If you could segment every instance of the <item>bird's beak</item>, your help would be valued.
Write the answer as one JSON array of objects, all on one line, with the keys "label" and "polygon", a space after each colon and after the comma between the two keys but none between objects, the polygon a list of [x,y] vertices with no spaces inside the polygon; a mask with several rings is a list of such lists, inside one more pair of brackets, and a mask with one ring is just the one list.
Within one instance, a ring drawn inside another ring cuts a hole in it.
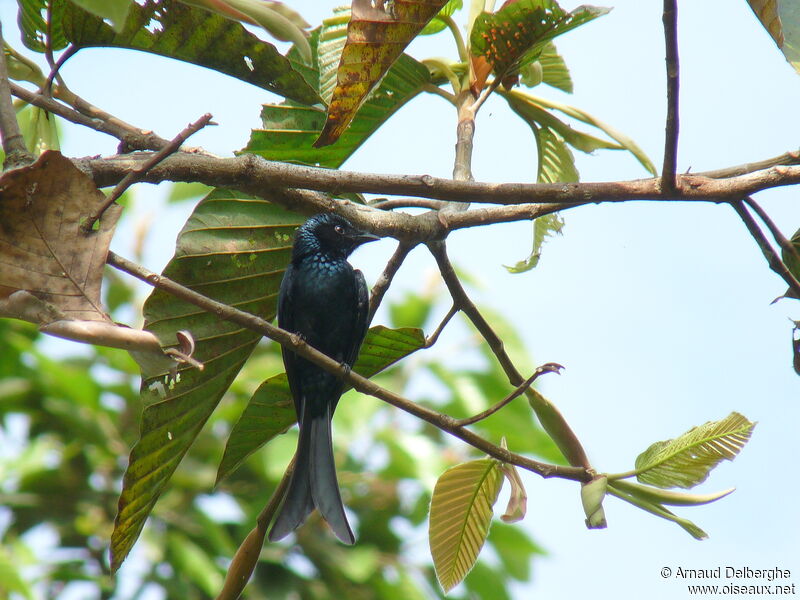
[{"label": "bird's beak", "polygon": [[359,246],[365,243],[376,241],[382,238],[367,232],[357,231],[350,236],[353,243],[354,247]]}]

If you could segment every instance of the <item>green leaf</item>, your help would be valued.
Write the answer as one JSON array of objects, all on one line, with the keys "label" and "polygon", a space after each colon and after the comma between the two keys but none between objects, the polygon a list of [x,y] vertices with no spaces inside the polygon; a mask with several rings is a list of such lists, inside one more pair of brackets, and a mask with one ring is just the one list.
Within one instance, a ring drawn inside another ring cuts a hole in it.
[{"label": "green leaf", "polygon": [[542,248],[546,240],[556,234],[560,235],[564,226],[563,218],[556,212],[533,219],[533,247],[530,256],[523,261],[519,261],[515,265],[511,266],[503,265],[510,273],[520,273],[528,271],[536,267],[541,257]]},{"label": "green leaf", "polygon": [[[516,90],[511,90],[508,94],[525,103],[545,109],[553,109],[563,113],[570,117],[598,128],[615,141],[623,148],[631,152],[647,171],[655,177],[658,173],[652,162],[638,145],[629,137],[583,110],[551,100]],[[571,146],[582,149],[572,142],[562,129],[556,129]]]},{"label": "green leaf", "polygon": [[491,459],[480,459],[455,466],[445,471],[436,483],[431,502],[429,534],[430,547],[437,578],[445,593],[461,582],[474,565],[488,534],[495,503],[503,483],[503,475],[498,462]]},{"label": "green leaf", "polygon": [[[146,406],[142,418],[140,437],[132,450],[125,475],[111,545],[113,570],[117,569],[137,539],[147,517],[177,466],[260,338],[257,334],[205,312],[160,290],[154,290],[144,305],[145,329],[157,335],[164,345],[173,345],[176,331],[189,330],[197,345],[194,357],[204,363],[204,370],[185,368],[179,371],[178,383],[168,384],[166,371],[143,370],[142,399]],[[263,200],[219,189],[207,196],[196,208],[179,235],[175,255],[165,269],[164,275],[209,297],[268,319],[274,318],[279,285],[290,256],[293,231],[303,219]]]},{"label": "green leaf", "polygon": [[[265,380],[255,392],[230,434],[217,474],[217,484],[242,464],[246,458],[277,435],[285,431],[296,422],[295,408],[285,372]],[[377,325],[368,331],[353,370],[360,375],[369,378],[425,345],[425,337],[420,329],[391,329]]]},{"label": "green leaf", "polygon": [[506,573],[511,577],[520,581],[526,581],[530,580],[531,563],[534,555],[542,555],[546,553],[525,533],[524,528],[503,523],[493,523],[488,539],[498,556]]},{"label": "green leaf", "polygon": [[208,598],[216,596],[222,586],[224,579],[220,570],[212,558],[203,549],[190,539],[178,531],[172,530],[167,539],[168,552],[167,559],[172,567],[180,574],[183,580],[190,581],[199,587]]},{"label": "green leaf", "polygon": [[185,4],[207,9],[224,17],[248,23],[256,24],[260,26],[278,40],[291,41],[307,63],[311,61],[311,51],[304,31],[309,25],[298,13],[282,3],[262,0],[226,0],[222,3],[217,0],[179,0]]},{"label": "green leaf", "polygon": [[448,1],[431,21],[422,29],[418,35],[422,36],[435,34],[447,28],[447,25],[444,20],[439,17],[443,16],[450,17],[457,11],[462,9],[463,5],[463,0],[448,0]]},{"label": "green leaf", "polygon": [[11,554],[10,549],[5,542],[4,547],[0,548],[0,590],[10,594],[17,594],[29,600],[34,598],[33,590],[31,586],[27,581],[30,577],[24,577],[21,572],[20,565],[16,564],[15,557]]},{"label": "green leaf", "polygon": [[175,0],[145,0],[143,5],[133,4],[124,28],[119,34],[101,19],[72,6],[65,12],[63,24],[65,35],[77,48],[94,47],[117,47],[144,51],[180,60],[212,69],[302,103],[311,104],[319,102],[319,98],[300,73],[274,46],[259,39],[248,31],[240,24],[205,10],[189,7]]},{"label": "green leaf", "polygon": [[573,82],[569,71],[563,58],[557,51],[555,44],[551,42],[546,44],[541,53],[538,60],[542,67],[544,83],[567,93],[573,93]]},{"label": "green leaf", "polygon": [[645,486],[621,479],[608,482],[609,486],[617,489],[624,493],[653,503],[680,506],[693,506],[711,503],[716,501],[728,495],[736,489],[732,488],[718,492],[707,494],[689,494]]},{"label": "green leaf", "polygon": [[[263,129],[253,130],[247,146],[241,151],[260,155],[267,160],[285,161],[331,168],[339,167],[386,121],[407,102],[419,94],[431,79],[426,67],[404,53],[394,64],[375,91],[364,104],[350,125],[336,142],[322,148],[312,146],[326,124],[326,113],[319,108],[299,105],[292,102],[264,105],[261,114]],[[315,69],[306,74],[307,80],[320,79],[320,72]],[[317,51],[317,42],[311,37],[312,50]],[[321,53],[323,41],[319,41]]]},{"label": "green leaf", "polygon": [[25,46],[32,50],[39,52],[45,52],[47,47],[46,41],[47,37],[47,26],[45,18],[49,7],[52,12],[52,24],[50,34],[50,46],[53,51],[59,51],[66,47],[68,43],[63,31],[62,24],[64,16],[64,10],[67,5],[66,0],[18,0],[19,10],[18,20],[22,35],[22,40]]},{"label": "green leaf", "polygon": [[314,145],[320,147],[334,143],[340,137],[359,111],[370,93],[377,85],[402,53],[404,49],[444,5],[446,0],[409,0],[405,2],[387,2],[374,6],[370,0],[354,0],[352,8],[352,13],[347,30],[347,40],[341,54],[337,71],[337,82],[330,101],[324,127]]},{"label": "green leaf", "polygon": [[665,488],[674,487],[691,488],[706,480],[711,470],[723,460],[733,460],[748,441],[755,425],[739,413],[734,412],[724,419],[710,422],[693,428],[677,438],[652,444],[647,450],[637,457],[635,464],[639,482]]},{"label": "green leaf", "polygon": [[586,517],[586,526],[590,529],[599,529],[607,527],[603,503],[607,492],[608,482],[607,476],[600,475],[588,482],[581,484],[581,498],[582,504]]},{"label": "green leaf", "polygon": [[[800,228],[794,234],[790,240],[794,253],[785,249],[782,250],[782,260],[790,272],[796,279],[800,280]],[[775,300],[776,301],[781,298],[788,298],[799,299],[793,288],[788,288],[784,294]]]},{"label": "green leaf", "polygon": [[118,34],[122,32],[132,4],[132,0],[69,0],[73,4],[98,17],[110,21],[113,29]]},{"label": "green leaf", "polygon": [[[538,58],[546,44],[556,37],[607,13],[610,9],[583,5],[570,12],[564,11],[554,0],[519,0],[505,3],[496,13],[482,13],[476,19],[470,35],[470,51],[475,59],[472,64],[487,65],[488,71],[476,65],[475,72],[482,73],[494,72],[496,79],[504,79]],[[485,82],[485,76],[481,75],[472,89],[481,89]]]},{"label": "green leaf", "polygon": [[648,501],[641,497],[628,494],[621,491],[613,486],[609,486],[607,490],[609,494],[621,499],[639,508],[662,518],[676,523],[696,539],[703,540],[708,538],[708,534],[691,521],[677,516],[662,505],[658,503]]}]

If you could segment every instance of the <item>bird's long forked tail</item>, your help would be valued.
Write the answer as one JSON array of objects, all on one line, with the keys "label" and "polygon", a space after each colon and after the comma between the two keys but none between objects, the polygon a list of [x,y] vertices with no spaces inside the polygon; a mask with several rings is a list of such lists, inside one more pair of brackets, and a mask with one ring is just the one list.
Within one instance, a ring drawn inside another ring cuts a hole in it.
[{"label": "bird's long forked tail", "polygon": [[314,508],[317,508],[338,539],[347,545],[355,544],[355,539],[346,517],[337,479],[332,445],[331,422],[327,414],[313,416],[306,415],[300,428],[300,432],[294,470],[282,505],[269,533],[270,541],[280,540],[303,524]]}]

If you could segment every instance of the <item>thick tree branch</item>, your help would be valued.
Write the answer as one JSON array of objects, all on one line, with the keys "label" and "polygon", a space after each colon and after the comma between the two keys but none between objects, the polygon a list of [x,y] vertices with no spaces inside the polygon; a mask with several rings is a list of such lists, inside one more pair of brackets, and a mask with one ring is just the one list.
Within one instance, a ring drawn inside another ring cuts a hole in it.
[{"label": "thick tree branch", "polygon": [[374,383],[313,348],[296,335],[272,325],[259,317],[236,309],[206,297],[162,276],[147,270],[109,251],[107,261],[109,265],[124,271],[152,286],[163,290],[206,311],[274,340],[343,380],[359,392],[376,397],[429,423],[497,459],[520,467],[545,477],[557,477],[579,481],[587,481],[592,477],[585,468],[567,467],[539,462],[509,451],[486,440],[473,432],[458,425],[455,419],[417,404]]},{"label": "thick tree branch", "polygon": [[2,26],[0,23],[0,136],[5,154],[5,166],[16,166],[32,162],[33,158],[27,149],[18,123],[12,102],[9,76],[2,33]]},{"label": "thick tree branch", "polygon": [[[525,381],[505,351],[503,342],[470,299],[457,276],[448,258],[444,241],[428,243],[430,250],[436,260],[439,270],[456,306],[463,311],[486,341],[506,374],[511,385],[518,386]],[[536,391],[528,387],[525,392],[544,429],[556,443],[571,465],[579,467],[589,473],[592,469],[587,456],[580,442],[566,421],[554,405]]]},{"label": "thick tree branch", "polygon": [[662,17],[665,41],[665,55],[667,82],[667,112],[665,130],[665,146],[661,182],[662,192],[667,195],[673,195],[676,190],[676,173],[679,126],[679,66],[677,28],[677,0],[664,0]]},{"label": "thick tree branch", "polygon": [[[264,160],[254,155],[226,158],[179,152],[149,171],[144,181],[155,183],[166,181],[198,182],[213,186],[230,187],[258,195],[264,191],[279,188],[300,188],[335,194],[354,192],[408,196],[459,202],[471,202],[508,205],[547,203],[569,206],[592,203],[642,200],[727,202],[739,199],[765,189],[800,183],[800,166],[779,165],[758,171],[723,179],[717,179],[695,175],[679,175],[675,194],[667,197],[661,194],[660,178],[610,182],[536,184],[526,183],[494,183],[443,179],[425,175],[389,175],[343,171],[303,166]],[[102,158],[75,159],[75,164],[92,177],[99,187],[114,185],[129,171],[148,159],[148,153],[136,153]]]},{"label": "thick tree branch", "polygon": [[788,284],[790,289],[800,298],[800,283],[789,270],[774,250],[754,219],[747,210],[743,201],[730,203],[740,217],[750,233],[757,243],[772,270],[776,273]]}]

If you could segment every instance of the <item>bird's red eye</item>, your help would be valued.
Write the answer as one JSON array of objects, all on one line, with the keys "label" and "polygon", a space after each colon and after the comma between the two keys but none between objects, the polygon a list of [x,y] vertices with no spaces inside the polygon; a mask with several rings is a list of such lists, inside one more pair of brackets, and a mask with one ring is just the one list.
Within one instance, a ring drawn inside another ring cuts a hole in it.
[{"label": "bird's red eye", "polygon": [[344,230],[343,226],[339,225],[337,225],[334,227],[334,231],[338,234],[344,234]]}]

